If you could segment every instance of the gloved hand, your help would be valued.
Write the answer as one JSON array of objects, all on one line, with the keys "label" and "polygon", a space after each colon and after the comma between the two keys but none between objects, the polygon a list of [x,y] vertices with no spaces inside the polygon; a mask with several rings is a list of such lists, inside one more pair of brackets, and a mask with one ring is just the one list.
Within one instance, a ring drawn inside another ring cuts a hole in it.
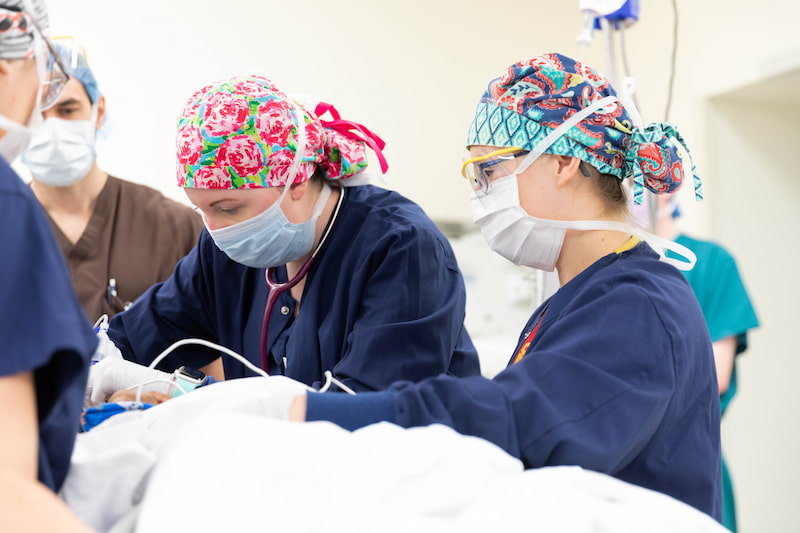
[{"label": "gloved hand", "polygon": [[[104,358],[90,367],[89,377],[84,400],[84,408],[92,407],[105,403],[114,392],[158,379],[175,382],[172,374],[153,369],[114,356]],[[163,381],[143,385],[142,391],[155,391],[170,395],[173,391],[173,385]]]}]

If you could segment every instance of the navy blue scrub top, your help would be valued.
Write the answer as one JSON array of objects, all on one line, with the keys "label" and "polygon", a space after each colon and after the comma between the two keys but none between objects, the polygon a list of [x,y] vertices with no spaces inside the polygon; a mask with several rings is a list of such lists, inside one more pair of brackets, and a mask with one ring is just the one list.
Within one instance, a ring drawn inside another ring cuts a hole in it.
[{"label": "navy blue scrub top", "polygon": [[[0,264],[0,344],[3,348],[0,358],[0,375],[7,376],[33,371],[34,377],[39,436],[38,461],[38,480],[54,491],[60,488],[66,476],[74,443],[78,430],[90,359],[97,343],[97,339],[74,294],[65,261],[56,243],[42,208],[30,189],[0,157],[0,249],[3,255]],[[0,408],[13,408],[7,405]]]},{"label": "navy blue scrub top", "polygon": [[526,468],[560,465],[577,465],[667,494],[687,503],[719,520],[721,516],[720,439],[719,400],[712,348],[703,315],[689,285],[677,269],[658,260],[658,254],[642,242],[627,252],[605,256],[574,278],[535,311],[519,339],[515,355],[542,317],[541,325],[523,358],[490,380],[478,376],[458,380],[444,375],[417,383],[398,383],[386,391],[352,396],[320,394],[308,395],[307,420],[330,420],[350,429],[385,419],[405,427],[443,423],[464,434],[485,438],[523,461]]},{"label": "navy blue scrub top", "polygon": [[[270,316],[269,339],[269,374],[283,374],[317,388],[323,383],[326,369],[354,391],[379,390],[400,379],[414,381],[444,373],[457,376],[480,375],[477,353],[463,324],[465,312],[465,285],[450,244],[419,206],[393,191],[367,185],[348,189],[337,220],[307,275],[300,313],[294,318],[295,301],[287,291],[280,296]],[[151,288],[126,311],[114,317],[108,334],[127,358],[146,365],[173,342],[190,337],[206,339],[232,349],[260,367],[260,337],[267,292],[264,269],[248,268],[231,260],[217,248],[207,231],[202,232],[197,247],[178,263],[170,279]],[[201,368],[219,354],[206,348],[184,346],[160,366],[168,370],[183,364]],[[254,374],[232,357],[223,356],[226,379]],[[284,267],[277,269],[279,281],[287,281]]]}]

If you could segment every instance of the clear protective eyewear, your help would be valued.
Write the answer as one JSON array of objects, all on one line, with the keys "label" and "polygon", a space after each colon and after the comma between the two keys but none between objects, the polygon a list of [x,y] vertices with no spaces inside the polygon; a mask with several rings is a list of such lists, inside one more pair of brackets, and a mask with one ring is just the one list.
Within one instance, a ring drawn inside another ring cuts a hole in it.
[{"label": "clear protective eyewear", "polygon": [[[63,35],[59,36],[54,36],[49,38],[49,42],[65,48],[69,50],[69,59],[68,64],[69,70],[74,72],[75,69],[80,68],[81,63],[88,63],[88,54],[85,48],[74,36],[68,35]],[[78,61],[80,57],[81,62]]]},{"label": "clear protective eyewear", "polygon": [[62,93],[69,78],[59,56],[50,41],[44,34],[34,21],[34,26],[44,44],[47,55],[45,72],[46,79],[42,80],[42,93],[40,106],[42,111],[46,110],[54,105]]},{"label": "clear protective eyewear", "polygon": [[512,147],[497,150],[485,155],[465,160],[462,166],[462,176],[469,181],[473,191],[477,191],[481,190],[487,193],[490,183],[495,179],[506,176],[512,173],[513,169],[512,164],[517,157],[525,156],[530,152],[520,148]]}]

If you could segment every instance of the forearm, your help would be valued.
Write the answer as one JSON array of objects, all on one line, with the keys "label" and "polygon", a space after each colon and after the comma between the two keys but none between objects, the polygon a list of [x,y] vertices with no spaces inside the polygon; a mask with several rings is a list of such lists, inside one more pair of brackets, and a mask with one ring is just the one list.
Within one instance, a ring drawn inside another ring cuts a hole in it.
[{"label": "forearm", "polygon": [[730,382],[733,370],[737,340],[735,336],[729,336],[713,343],[713,349],[719,392],[721,394],[725,393],[730,385]]},{"label": "forearm", "polygon": [[37,450],[40,442],[37,423],[35,387],[32,371],[15,375],[0,377],[0,424],[11,438],[0,440],[0,514],[3,531],[21,531],[86,532],[90,531],[52,491],[37,481]]},{"label": "forearm", "polygon": [[305,395],[301,395],[295,396],[290,405],[289,414],[289,421],[302,422],[306,421],[307,400]]},{"label": "forearm", "polygon": [[33,479],[23,478],[17,475],[5,472],[0,472],[0,516],[3,516],[3,531],[42,531],[72,533],[92,533],[91,529],[80,521],[78,517],[70,510],[64,502],[48,489]]}]

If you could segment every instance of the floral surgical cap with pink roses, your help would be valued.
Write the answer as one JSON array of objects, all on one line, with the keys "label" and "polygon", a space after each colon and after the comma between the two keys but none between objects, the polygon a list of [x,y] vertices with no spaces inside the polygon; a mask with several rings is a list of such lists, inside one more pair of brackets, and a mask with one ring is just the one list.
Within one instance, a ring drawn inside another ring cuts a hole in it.
[{"label": "floral surgical cap with pink roses", "polygon": [[[382,153],[384,142],[363,126],[340,118],[338,112],[330,104],[320,103],[313,112],[293,101],[269,80],[259,76],[243,76],[228,79],[203,87],[189,98],[178,121],[177,138],[177,174],[179,186],[186,188],[221,189],[262,188],[287,185],[299,143],[304,145],[292,184],[309,180],[317,167],[324,169],[327,179],[344,179],[359,173],[367,167],[366,147],[371,147],[376,152],[384,172],[388,167]],[[298,131],[299,126],[305,129],[304,144]],[[334,120],[320,120],[327,111]]]}]

